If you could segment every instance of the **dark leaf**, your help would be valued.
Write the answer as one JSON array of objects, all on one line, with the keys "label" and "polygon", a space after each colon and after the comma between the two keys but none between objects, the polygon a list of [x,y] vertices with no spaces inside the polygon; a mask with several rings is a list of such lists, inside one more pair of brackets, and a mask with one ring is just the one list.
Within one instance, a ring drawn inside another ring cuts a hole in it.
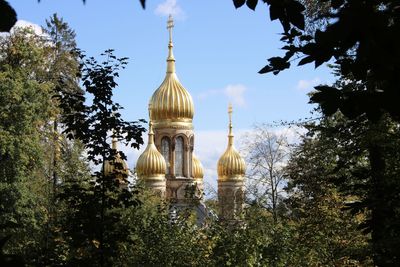
[{"label": "dark leaf", "polygon": [[320,106],[322,110],[325,115],[329,116],[333,114],[338,110],[340,102],[340,94],[339,90],[333,87],[327,86],[316,86],[315,88],[318,92],[314,93],[310,98],[310,103],[318,103]]},{"label": "dark leaf", "polygon": [[331,3],[332,8],[336,9],[340,7],[342,4],[343,6],[344,0],[332,0]]},{"label": "dark leaf", "polygon": [[274,5],[270,5],[270,10],[269,8],[270,13],[270,17],[271,21],[275,20],[283,16],[284,14],[283,9],[279,6],[275,4]]},{"label": "dark leaf", "polygon": [[296,1],[289,1],[287,5],[287,12],[288,18],[291,23],[298,28],[302,30],[304,30],[305,24],[304,16],[302,13],[304,10],[304,6],[300,3]]},{"label": "dark leaf", "polygon": [[238,8],[244,5],[246,1],[247,0],[233,0],[233,1],[235,8]]},{"label": "dark leaf", "polygon": [[145,9],[145,4],[146,0],[140,0],[140,2],[142,6],[143,9]]},{"label": "dark leaf", "polygon": [[306,57],[299,61],[301,62],[298,63],[299,67],[300,65],[304,65],[310,63],[314,61],[313,57],[309,56]]},{"label": "dark leaf", "polygon": [[290,67],[290,63],[287,60],[287,59],[280,57],[273,57],[269,59],[268,58],[269,63],[270,64],[266,66],[259,71],[260,74],[262,74],[273,71],[272,72],[276,75],[281,71]]},{"label": "dark leaf", "polygon": [[258,1],[259,0],[247,0],[246,3],[247,6],[254,11],[257,5]]},{"label": "dark leaf", "polygon": [[314,38],[312,36],[308,35],[303,35],[301,36],[300,37],[300,41],[310,41]]},{"label": "dark leaf", "polygon": [[272,67],[269,65],[267,65],[263,67],[258,73],[260,74],[264,74],[272,71]]},{"label": "dark leaf", "polygon": [[0,15],[1,13],[0,20],[0,32],[9,32],[12,27],[13,27],[17,20],[17,15],[14,9],[10,6],[8,2],[4,0],[0,0]]},{"label": "dark leaf", "polygon": [[321,58],[316,58],[315,61],[315,68],[316,68],[325,62],[325,60]]}]

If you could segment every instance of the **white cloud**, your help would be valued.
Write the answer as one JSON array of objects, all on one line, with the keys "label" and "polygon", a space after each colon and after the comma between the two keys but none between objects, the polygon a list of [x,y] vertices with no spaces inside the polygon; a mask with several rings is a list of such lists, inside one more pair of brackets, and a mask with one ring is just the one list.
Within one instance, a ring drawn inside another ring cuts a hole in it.
[{"label": "white cloud", "polygon": [[22,20],[18,20],[11,30],[11,32],[15,31],[16,28],[30,28],[38,35],[44,35],[44,34],[43,30],[41,26],[28,21]]},{"label": "white cloud", "polygon": [[199,94],[198,95],[197,97],[201,100],[203,100],[211,96],[213,96],[217,95],[221,93],[221,90],[218,90],[212,89],[210,90],[204,91]]},{"label": "white cloud", "polygon": [[201,93],[197,95],[197,96],[199,100],[203,100],[209,97],[221,95],[224,95],[228,100],[230,102],[236,106],[242,107],[246,106],[246,101],[244,95],[244,94],[247,90],[247,87],[241,84],[230,84],[225,87],[226,88],[220,89],[213,89],[201,92]]},{"label": "white cloud", "polygon": [[247,89],[248,88],[241,84],[236,84],[232,85],[228,85],[224,90],[224,94],[228,97],[228,100],[234,104],[234,105],[242,107],[246,105],[246,102],[244,97],[244,93]]},{"label": "white cloud", "polygon": [[296,87],[299,90],[304,91],[308,91],[312,90],[314,86],[318,85],[322,82],[321,81],[317,76],[316,78],[309,80],[299,80]]},{"label": "white cloud", "polygon": [[180,5],[179,5],[177,0],[165,0],[165,2],[161,3],[157,6],[155,10],[155,14],[162,16],[167,16],[172,15],[174,18],[183,20],[184,19],[186,18],[185,12],[183,10]]}]

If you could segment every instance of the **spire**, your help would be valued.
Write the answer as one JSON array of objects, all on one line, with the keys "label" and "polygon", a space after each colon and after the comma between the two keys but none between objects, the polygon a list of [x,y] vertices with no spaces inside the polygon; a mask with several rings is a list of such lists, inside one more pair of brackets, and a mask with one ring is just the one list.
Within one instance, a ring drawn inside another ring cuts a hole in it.
[{"label": "spire", "polygon": [[154,144],[154,135],[152,123],[151,116],[151,110],[152,106],[150,103],[148,108],[149,114],[149,132],[148,137],[149,135],[148,141],[149,146],[150,144]]},{"label": "spire", "polygon": [[118,150],[117,142],[118,142],[116,137],[114,136],[112,139],[112,149],[114,150]]},{"label": "spire", "polygon": [[115,135],[116,135],[116,132],[114,128],[112,131],[113,135],[112,133],[112,149],[114,150],[118,150],[118,141]]},{"label": "spire", "polygon": [[228,107],[229,123],[229,127],[228,142],[228,146],[233,146],[233,138],[234,136],[232,132],[232,115],[233,109],[231,104],[230,102]]},{"label": "spire", "polygon": [[169,42],[168,47],[169,51],[167,61],[167,73],[175,73],[175,59],[173,53],[172,31],[172,30],[174,26],[174,22],[172,16],[173,15],[169,15],[169,18],[167,22],[167,28],[169,32]]},{"label": "spire", "polygon": [[230,103],[228,108],[229,120],[229,125],[228,144],[227,148],[224,153],[220,158],[218,162],[218,180],[224,181],[229,180],[242,180],[245,174],[246,165],[243,159],[237,151],[234,146],[233,141],[234,136],[232,132],[232,106]]}]

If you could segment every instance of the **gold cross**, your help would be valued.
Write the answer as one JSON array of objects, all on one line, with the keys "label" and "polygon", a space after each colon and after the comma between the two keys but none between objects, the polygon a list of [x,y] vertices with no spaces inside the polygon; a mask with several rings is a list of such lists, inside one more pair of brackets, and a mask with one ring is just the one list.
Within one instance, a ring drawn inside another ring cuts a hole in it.
[{"label": "gold cross", "polygon": [[229,119],[230,125],[232,121],[232,114],[233,110],[232,105],[230,102],[228,108]]},{"label": "gold cross", "polygon": [[172,16],[173,15],[169,15],[169,18],[167,22],[167,28],[169,31],[170,42],[172,42],[172,29],[174,26],[174,22]]},{"label": "gold cross", "polygon": [[149,118],[151,121],[151,114],[152,104],[150,103],[149,102],[148,107]]}]

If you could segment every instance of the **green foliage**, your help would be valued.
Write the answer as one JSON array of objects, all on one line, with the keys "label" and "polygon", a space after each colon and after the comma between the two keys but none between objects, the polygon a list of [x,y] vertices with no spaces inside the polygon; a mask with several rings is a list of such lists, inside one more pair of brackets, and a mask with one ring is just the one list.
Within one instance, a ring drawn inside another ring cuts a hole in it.
[{"label": "green foliage", "polygon": [[[356,196],[352,190],[347,191],[351,194],[339,194],[340,188],[347,188],[343,184],[337,185],[336,182],[346,177],[349,184],[356,182],[351,177],[353,171],[366,168],[365,151],[351,150],[353,145],[351,141],[347,143],[344,136],[335,135],[334,139],[329,138],[329,131],[338,131],[337,126],[346,121],[339,113],[335,118],[326,118],[318,125],[310,124],[308,136],[303,137],[302,141],[294,151],[287,167],[289,180],[288,189],[289,197],[287,204],[291,213],[290,217],[296,222],[296,252],[299,256],[295,265],[304,265],[311,261],[313,265],[334,266],[343,264],[343,260],[349,260],[355,262],[364,263],[368,262],[370,253],[368,245],[368,236],[364,235],[359,227],[365,220],[368,215],[365,210],[359,210],[355,217],[345,208],[347,203],[354,203],[365,195]],[[345,167],[340,165],[342,161],[349,164]],[[325,131],[319,131],[325,127]]]},{"label": "green foliage", "polygon": [[6,253],[18,254],[32,261],[43,240],[43,224],[48,220],[43,193],[46,183],[46,179],[44,175],[44,152],[41,143],[41,133],[51,110],[51,83],[45,82],[39,80],[43,73],[43,66],[44,50],[40,39],[27,30],[16,31],[12,36],[1,38],[0,91],[0,205],[0,214],[1,236],[11,234],[11,238],[4,248]]},{"label": "green foliage", "polygon": [[[117,59],[109,49],[104,53],[105,59],[102,63],[75,52],[74,32],[55,14],[47,23],[51,46],[31,32],[19,31],[1,40],[0,59],[0,236],[4,242],[10,233],[11,239],[1,245],[0,264],[19,254],[30,265],[112,266],[371,266],[370,255],[378,266],[399,266],[398,250],[400,237],[399,158],[400,148],[398,96],[398,65],[399,53],[395,40],[399,32],[399,8],[395,1],[320,0],[331,9],[320,14],[328,24],[315,32],[307,31],[303,13],[304,7],[295,0],[280,1],[264,0],[269,6],[271,20],[279,20],[282,25],[285,56],[271,58],[268,65],[260,71],[277,73],[289,67],[296,56],[301,56],[300,65],[314,62],[316,67],[334,58],[339,67],[338,74],[348,78],[330,86],[318,86],[310,101],[318,103],[325,116],[320,123],[307,125],[309,132],[292,155],[287,171],[289,180],[286,211],[278,220],[258,205],[247,207],[243,220],[237,225],[227,225],[210,221],[205,228],[198,228],[186,215],[171,223],[167,205],[139,187],[127,190],[112,175],[105,177],[102,171],[90,173],[87,160],[82,158],[83,150],[98,169],[105,160],[111,160],[119,153],[124,158],[123,153],[109,148],[110,136],[130,144],[136,148],[143,143],[141,121],[130,123],[121,119],[120,106],[112,101],[113,90],[117,87],[116,78],[126,63],[126,58]],[[256,10],[257,0],[233,0],[237,9],[245,4],[252,10]],[[0,8],[7,6],[5,20],[12,26],[13,11],[5,1],[0,1]],[[62,123],[66,135],[71,141],[59,134],[58,123]],[[77,78],[81,78],[84,91],[78,87]],[[85,93],[91,94],[90,101],[85,102]]]},{"label": "green foliage", "polygon": [[120,245],[120,252],[122,256],[122,261],[117,259],[115,266],[208,266],[211,249],[211,243],[204,229],[200,229],[186,217],[179,217],[175,222],[171,222],[169,215],[168,206],[150,192],[141,189],[138,197],[140,200],[141,205],[127,209],[121,223],[128,237],[128,243]]},{"label": "green foliage", "polygon": [[[65,256],[65,263],[70,265],[85,266],[108,266],[112,264],[119,243],[126,243],[127,234],[118,223],[121,219],[126,208],[137,205],[136,192],[123,187],[116,178],[116,173],[107,176],[101,171],[95,171],[91,178],[72,177],[63,183],[59,196],[60,201],[65,205],[66,209],[61,227],[64,231],[61,237],[63,241],[58,244],[62,247],[67,246],[70,250]],[[112,54],[112,50],[108,50],[102,55],[106,57],[102,63],[98,63],[94,58],[87,58],[80,52],[82,82],[86,93],[91,95],[91,101],[83,102],[83,95],[76,109],[62,117],[67,136],[81,141],[88,159],[96,165],[101,165],[106,160],[111,160],[118,154],[125,160],[124,154],[120,151],[116,151],[110,147],[110,136],[119,140],[125,140],[137,149],[143,142],[141,135],[144,129],[138,122],[125,122],[118,111],[122,108],[112,100],[113,90],[117,85],[115,78],[119,76],[118,72],[126,63],[126,58],[118,59]],[[77,93],[64,92],[60,100],[63,103],[68,103]],[[123,166],[116,165],[116,171]]]},{"label": "green foliage", "polygon": [[[316,87],[316,92],[311,95],[310,102],[318,104],[325,116],[333,116],[338,110],[349,120],[332,127],[331,140],[339,139],[350,152],[337,155],[338,170],[354,167],[349,174],[343,173],[341,179],[336,180],[340,191],[346,191],[359,197],[350,207],[354,214],[363,209],[367,209],[370,213],[365,224],[365,230],[370,231],[374,254],[374,264],[382,266],[394,266],[399,264],[398,252],[394,248],[400,247],[397,242],[400,229],[398,222],[399,197],[395,192],[399,189],[397,163],[390,159],[397,158],[397,130],[400,117],[400,110],[396,100],[399,99],[399,67],[400,51],[397,45],[397,37],[400,33],[400,11],[398,1],[391,0],[371,1],[347,0],[326,0],[316,1],[329,6],[328,12],[320,12],[319,19],[327,22],[327,26],[316,30],[315,33],[305,31],[301,21],[304,16],[302,7],[294,8],[292,1],[265,1],[270,7],[271,20],[279,19],[284,29],[282,40],[285,44],[282,49],[287,51],[283,57],[271,57],[268,64],[259,73],[277,73],[290,67],[293,60],[300,59],[299,65],[314,63],[316,67],[333,59],[338,68],[337,73],[343,79],[331,86],[322,85]],[[245,1],[234,1],[235,6],[239,2],[241,7]],[[365,160],[365,166],[360,166]],[[360,158],[364,154],[364,160]]]},{"label": "green foliage", "polygon": [[270,213],[264,209],[256,206],[246,208],[244,219],[242,223],[236,226],[219,225],[219,224],[214,225],[211,232],[215,243],[212,258],[213,266],[286,266],[289,253],[291,229],[280,222],[276,223]]}]

